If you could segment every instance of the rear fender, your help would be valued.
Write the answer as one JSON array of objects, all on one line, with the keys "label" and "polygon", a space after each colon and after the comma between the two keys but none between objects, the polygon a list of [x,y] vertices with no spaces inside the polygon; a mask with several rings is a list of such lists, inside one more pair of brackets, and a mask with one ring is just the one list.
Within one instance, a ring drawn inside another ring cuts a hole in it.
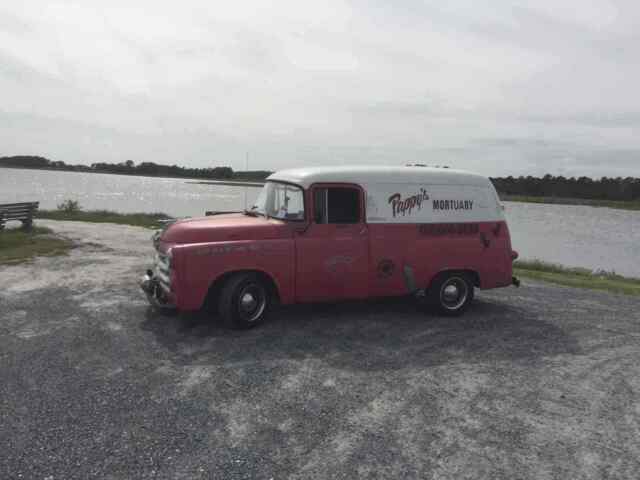
[{"label": "rear fender", "polygon": [[430,288],[436,278],[444,274],[461,273],[465,274],[469,276],[473,279],[474,286],[480,288],[481,286],[481,279],[480,274],[476,271],[472,269],[464,268],[454,268],[452,269],[444,269],[440,270],[433,275],[430,280],[428,284]]}]

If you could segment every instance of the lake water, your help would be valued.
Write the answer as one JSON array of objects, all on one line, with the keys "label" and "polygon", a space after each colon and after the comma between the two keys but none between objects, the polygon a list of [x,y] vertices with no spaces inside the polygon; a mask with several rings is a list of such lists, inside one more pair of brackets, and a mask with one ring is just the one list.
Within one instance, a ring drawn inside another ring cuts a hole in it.
[{"label": "lake water", "polygon": [[[163,212],[176,216],[198,216],[209,210],[235,210],[247,205],[252,205],[260,189],[219,185],[196,184],[189,180],[71,172],[56,172],[36,170],[0,169],[0,203],[40,200],[41,208],[51,209],[67,198],[77,200],[84,209],[107,209],[122,212]],[[504,202],[514,247],[526,259],[536,258],[566,265],[597,269],[613,270],[622,275],[640,277],[640,212],[581,206],[548,205]]]}]

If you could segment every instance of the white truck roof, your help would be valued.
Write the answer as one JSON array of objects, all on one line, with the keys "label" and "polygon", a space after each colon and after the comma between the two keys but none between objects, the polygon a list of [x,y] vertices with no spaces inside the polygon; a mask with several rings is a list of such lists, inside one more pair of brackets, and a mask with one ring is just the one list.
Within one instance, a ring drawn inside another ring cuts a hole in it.
[{"label": "white truck roof", "polygon": [[362,185],[382,183],[389,184],[404,184],[427,183],[433,185],[462,185],[487,186],[490,182],[487,177],[459,170],[444,168],[413,166],[359,166],[314,167],[291,169],[279,171],[269,176],[267,180],[285,181],[297,184],[306,188],[315,183],[352,183]]},{"label": "white truck roof", "polygon": [[500,221],[505,218],[494,187],[487,177],[467,172],[443,168],[412,166],[336,166],[284,170],[273,174],[267,180],[291,182],[306,188],[316,183],[350,183],[362,186],[366,194],[366,219],[368,223],[462,223],[488,221]]}]

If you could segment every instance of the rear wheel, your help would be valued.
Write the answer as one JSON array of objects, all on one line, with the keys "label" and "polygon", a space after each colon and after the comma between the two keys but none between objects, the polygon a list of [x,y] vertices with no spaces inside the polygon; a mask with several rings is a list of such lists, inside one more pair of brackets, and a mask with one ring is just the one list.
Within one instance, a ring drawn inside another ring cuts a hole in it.
[{"label": "rear wheel", "polygon": [[239,273],[230,277],[223,286],[219,299],[218,308],[220,315],[227,326],[238,329],[247,329],[256,326],[264,321],[271,305],[271,298],[267,287],[258,275],[251,273]]},{"label": "rear wheel", "polygon": [[438,309],[439,312],[448,316],[457,316],[462,314],[468,307],[474,297],[474,282],[470,275],[462,272],[445,272],[440,274],[434,279],[428,292],[429,303]]}]

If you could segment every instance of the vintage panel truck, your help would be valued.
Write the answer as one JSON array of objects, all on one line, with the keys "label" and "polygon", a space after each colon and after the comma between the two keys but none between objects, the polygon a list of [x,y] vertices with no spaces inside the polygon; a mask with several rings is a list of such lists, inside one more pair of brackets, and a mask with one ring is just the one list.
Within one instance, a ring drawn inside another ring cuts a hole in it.
[{"label": "vintage panel truck", "polygon": [[216,215],[176,221],[156,236],[156,263],[143,279],[141,285],[153,304],[186,311],[214,307],[228,325],[237,328],[249,328],[264,321],[273,303],[321,302],[414,294],[422,296],[444,315],[460,315],[474,298],[474,288],[488,289],[519,284],[512,274],[512,262],[517,256],[511,245],[509,230],[495,189],[487,177],[450,169],[415,166],[397,167],[359,166],[292,169],[278,172],[269,177],[255,204],[243,212]]}]

